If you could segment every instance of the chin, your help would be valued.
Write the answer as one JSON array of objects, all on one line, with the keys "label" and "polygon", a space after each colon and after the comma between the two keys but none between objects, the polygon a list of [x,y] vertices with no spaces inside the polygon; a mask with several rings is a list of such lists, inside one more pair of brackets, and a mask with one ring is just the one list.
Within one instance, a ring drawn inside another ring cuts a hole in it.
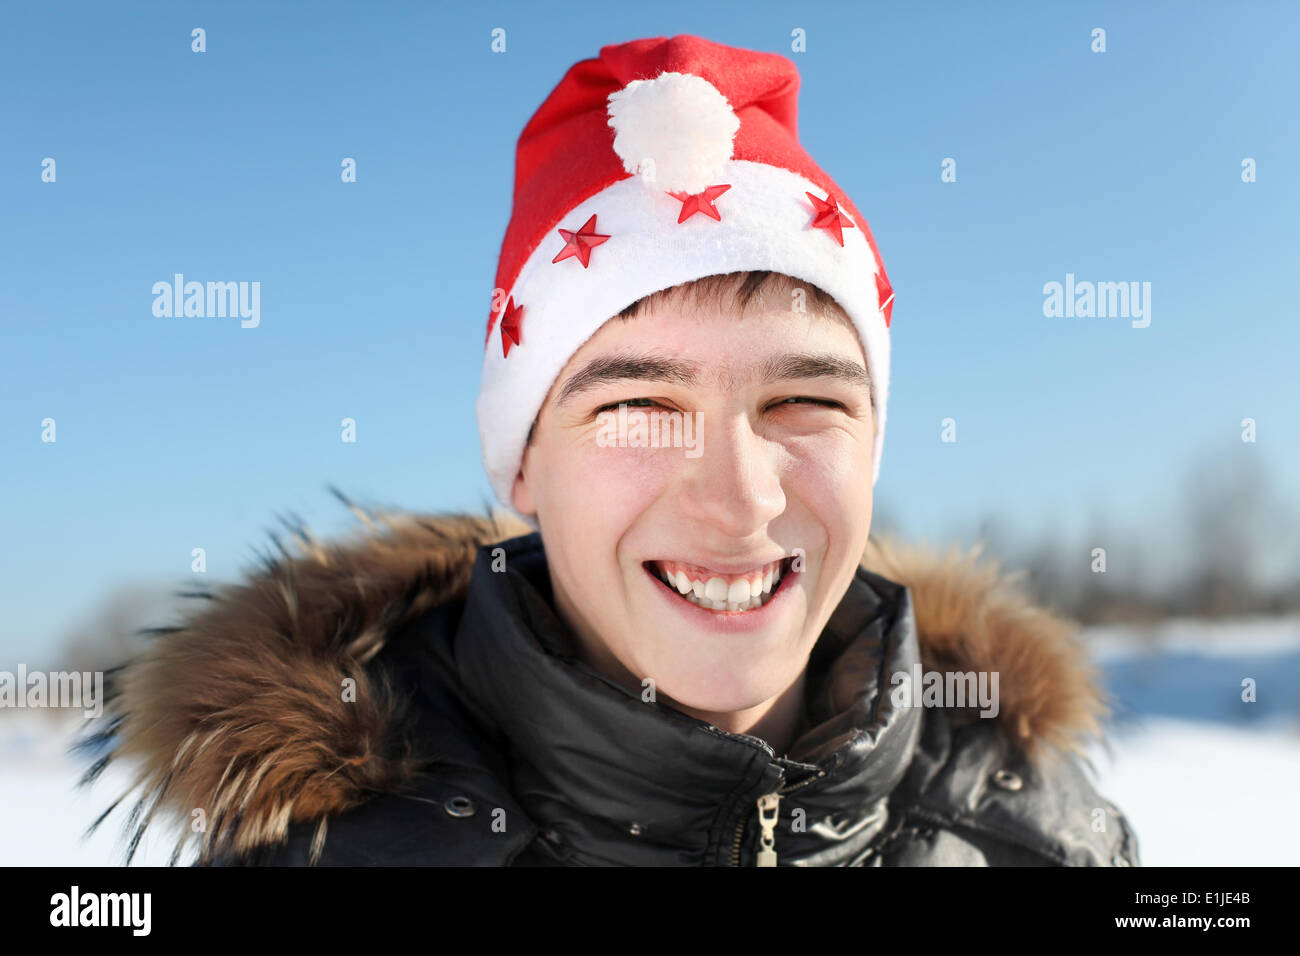
[{"label": "chin", "polygon": [[762,705],[778,695],[784,687],[770,693],[757,691],[746,694],[736,694],[720,695],[712,694],[705,690],[698,696],[688,694],[687,699],[665,692],[665,696],[680,708],[685,708],[695,713],[721,715],[742,713]]},{"label": "chin", "polygon": [[766,703],[786,690],[798,675],[800,662],[761,660],[748,661],[733,652],[726,661],[719,661],[710,655],[700,659],[675,657],[670,665],[658,671],[664,676],[655,682],[657,694],[682,707],[713,714],[727,714],[745,711]]}]

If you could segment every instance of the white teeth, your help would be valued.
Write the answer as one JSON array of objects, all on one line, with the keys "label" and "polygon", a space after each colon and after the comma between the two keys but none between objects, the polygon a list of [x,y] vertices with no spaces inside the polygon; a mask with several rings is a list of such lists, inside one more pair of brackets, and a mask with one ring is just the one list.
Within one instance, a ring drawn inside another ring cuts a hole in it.
[{"label": "white teeth", "polygon": [[733,612],[751,610],[762,606],[765,602],[765,596],[761,593],[753,595],[746,602],[714,601],[706,597],[697,597],[693,591],[683,596],[685,599],[703,608],[715,611],[728,611]]},{"label": "white teeth", "polygon": [[727,591],[726,600],[729,605],[747,605],[751,596],[751,587],[749,579],[741,578],[732,583]]},{"label": "white teeth", "polygon": [[729,585],[724,578],[715,576],[706,581],[694,580],[684,571],[671,572],[662,568],[656,568],[657,577],[669,587],[677,591],[683,598],[704,608],[715,611],[738,612],[751,610],[763,606],[782,579],[782,566],[779,561],[763,574],[755,572],[752,577],[737,579]]}]

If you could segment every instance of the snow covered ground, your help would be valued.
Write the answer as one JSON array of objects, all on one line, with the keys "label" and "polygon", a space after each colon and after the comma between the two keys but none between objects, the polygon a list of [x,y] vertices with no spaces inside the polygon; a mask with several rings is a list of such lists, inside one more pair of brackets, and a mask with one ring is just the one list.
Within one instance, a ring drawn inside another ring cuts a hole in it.
[{"label": "snow covered ground", "polygon": [[[1084,634],[1115,701],[1116,721],[1110,732],[1110,755],[1096,749],[1093,758],[1099,774],[1099,789],[1125,812],[1137,830],[1143,865],[1295,865],[1300,862],[1300,825],[1296,820],[1296,794],[1300,792],[1300,617],[1219,621],[1170,620],[1153,629],[1097,628]],[[1253,700],[1242,700],[1248,686],[1253,686]]]},{"label": "snow covered ground", "polygon": [[[1148,634],[1119,629],[1096,629],[1086,635],[1119,706],[1107,750],[1097,748],[1092,755],[1100,791],[1122,809],[1136,827],[1143,865],[1296,865],[1300,860],[1300,827],[1295,820],[1296,794],[1300,792],[1300,618],[1219,622],[1171,622]],[[64,752],[76,723],[56,723],[49,714],[11,710],[0,716],[0,865],[116,866],[122,858],[121,812],[112,815],[98,834],[83,842],[80,834],[124,788],[122,772],[110,770],[88,793],[74,787],[81,766]],[[157,834],[141,843],[134,865],[165,865],[172,845]],[[1255,702],[1241,701],[1243,679],[1255,681]]]},{"label": "snow covered ground", "polygon": [[[51,714],[28,711],[0,712],[0,853],[0,866],[23,865],[114,866],[124,858],[125,842],[119,839],[124,814],[115,812],[92,838],[82,841],[83,831],[121,794],[125,778],[120,769],[110,768],[91,790],[79,789],[76,783],[87,764],[68,756],[66,748],[80,725],[80,718],[57,720]],[[132,865],[166,865],[173,849],[156,835],[143,841]]]},{"label": "snow covered ground", "polygon": [[1121,728],[1111,740],[1114,761],[1096,755],[1100,792],[1119,806],[1136,829],[1142,865],[1248,865],[1293,866],[1300,862],[1300,827],[1296,820],[1296,795],[1300,787],[1300,725],[1242,729],[1206,722],[1156,718]]}]

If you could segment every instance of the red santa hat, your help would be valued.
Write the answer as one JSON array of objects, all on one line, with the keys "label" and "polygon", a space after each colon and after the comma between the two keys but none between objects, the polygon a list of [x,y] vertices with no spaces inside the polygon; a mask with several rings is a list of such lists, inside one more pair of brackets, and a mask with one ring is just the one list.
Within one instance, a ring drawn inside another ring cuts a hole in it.
[{"label": "red santa hat", "polygon": [[816,285],[835,297],[859,333],[871,377],[877,420],[872,482],[879,476],[888,389],[892,290],[865,217],[801,147],[797,134],[798,71],[785,56],[730,47],[685,34],[605,46],[598,57],[575,63],[526,125],[518,141],[513,211],[502,245],[487,335],[477,412],[485,466],[497,496],[508,506],[532,422],[560,371],[576,351],[610,318],[643,296],[709,275],[752,270],[779,271]]}]

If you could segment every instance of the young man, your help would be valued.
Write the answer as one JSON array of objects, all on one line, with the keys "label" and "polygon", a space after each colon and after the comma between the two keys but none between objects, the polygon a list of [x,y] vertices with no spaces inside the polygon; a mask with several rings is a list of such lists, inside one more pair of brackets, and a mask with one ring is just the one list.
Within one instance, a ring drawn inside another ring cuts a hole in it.
[{"label": "young man", "polygon": [[613,45],[571,68],[519,137],[514,213],[503,246],[478,408],[485,462],[495,490],[517,518],[385,516],[365,539],[327,548],[302,537],[306,555],[277,561],[172,631],[120,674],[111,704],[114,757],[139,757],[143,826],[160,812],[184,820],[203,861],[224,864],[761,865],[1136,865],[1137,842],[1125,818],[1087,783],[1076,752],[1098,729],[1101,699],[1068,623],[1025,603],[992,568],[867,540],[885,427],[892,292],[865,219],[797,142],[797,72],[787,59],[680,36]]}]

